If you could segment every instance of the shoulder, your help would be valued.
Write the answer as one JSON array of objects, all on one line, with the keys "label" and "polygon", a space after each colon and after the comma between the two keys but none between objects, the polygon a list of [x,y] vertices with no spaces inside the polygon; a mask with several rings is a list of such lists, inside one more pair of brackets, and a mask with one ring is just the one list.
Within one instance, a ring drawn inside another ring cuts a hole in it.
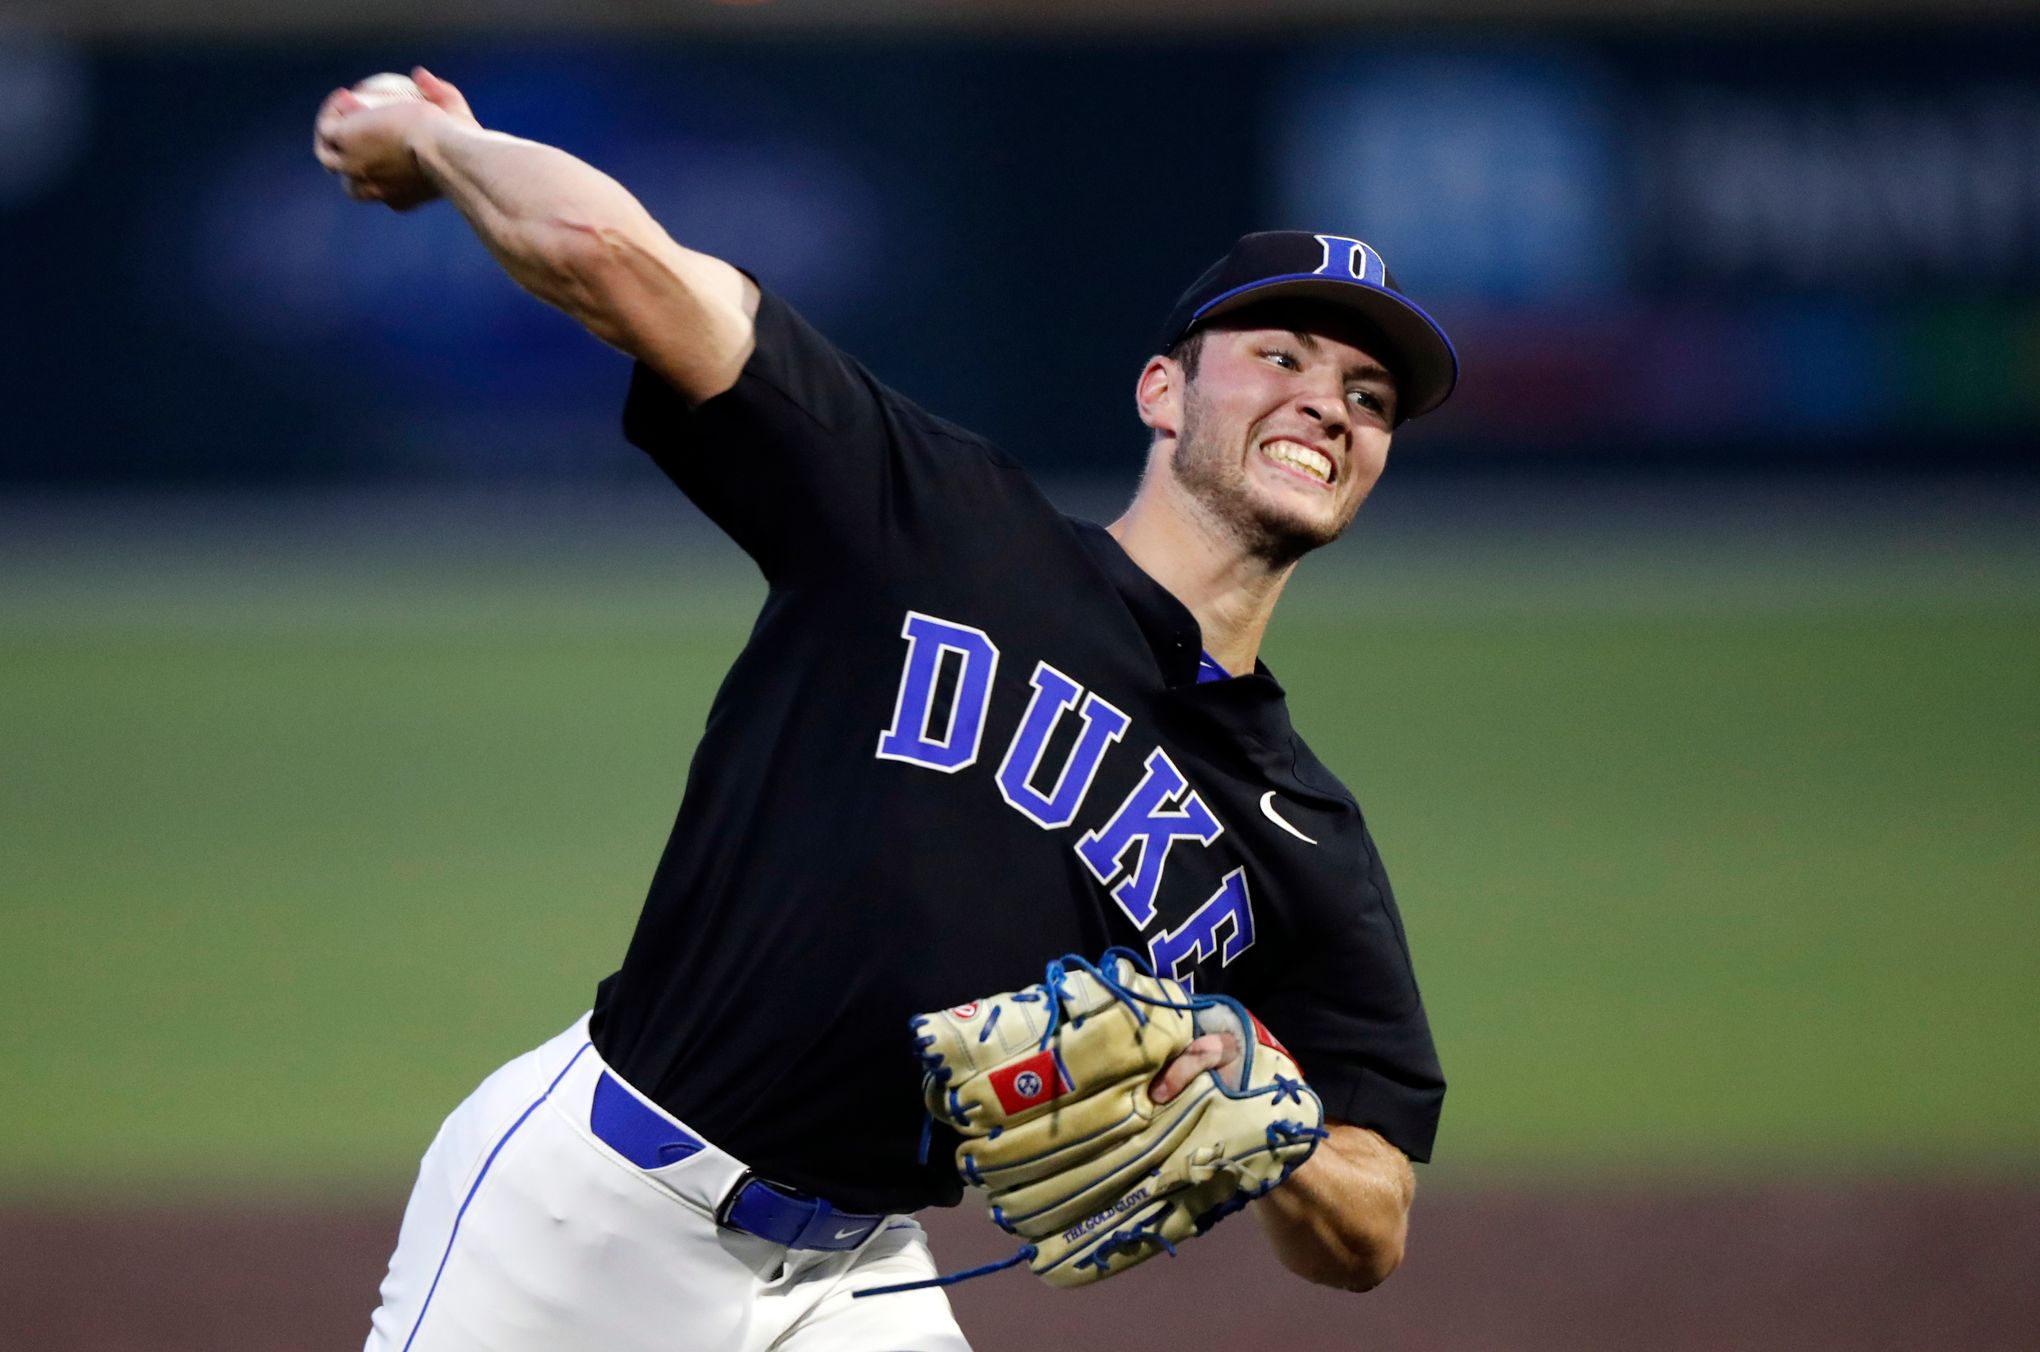
[{"label": "shoulder", "polygon": [[1291,731],[1292,771],[1298,782],[1325,797],[1350,809],[1353,813],[1364,817],[1356,797],[1343,781],[1318,758],[1300,734]]},{"label": "shoulder", "polygon": [[923,445],[945,454],[962,454],[997,470],[1025,477],[1025,469],[1017,459],[983,435],[932,412],[873,373],[862,360],[837,346],[783,299],[768,290],[761,290],[758,324],[760,359],[748,374],[830,424],[846,421],[859,409],[872,409],[893,441],[905,445]]},{"label": "shoulder", "polygon": [[889,417],[904,434],[940,447],[980,458],[993,468],[1025,478],[1030,478],[1019,461],[988,438],[928,411],[907,397],[863,372]]}]

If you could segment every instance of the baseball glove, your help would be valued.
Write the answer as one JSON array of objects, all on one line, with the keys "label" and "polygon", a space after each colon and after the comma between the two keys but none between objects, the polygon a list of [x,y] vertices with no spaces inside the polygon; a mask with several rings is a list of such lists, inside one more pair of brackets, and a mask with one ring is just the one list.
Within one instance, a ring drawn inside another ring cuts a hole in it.
[{"label": "baseball glove", "polygon": [[[1009,1263],[1024,1261],[1051,1286],[1076,1286],[1104,1279],[1204,1231],[1284,1181],[1324,1137],[1322,1106],[1285,1050],[1234,999],[1189,995],[1177,981],[1156,978],[1136,954],[1116,947],[1097,966],[1073,955],[1049,963],[1042,983],[913,1019],[929,1113],[962,1135],[955,1159],[963,1179],[987,1192],[992,1220],[1027,1243]],[[1237,1060],[1199,1075],[1177,1097],[1159,1106],[1149,1094],[1150,1080],[1198,1035],[1227,1032],[1243,1051]]]}]

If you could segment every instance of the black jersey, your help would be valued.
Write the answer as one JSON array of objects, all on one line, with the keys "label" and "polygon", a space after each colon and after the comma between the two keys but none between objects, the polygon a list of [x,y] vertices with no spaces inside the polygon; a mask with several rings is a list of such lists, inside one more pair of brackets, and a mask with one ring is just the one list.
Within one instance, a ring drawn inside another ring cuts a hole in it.
[{"label": "black jersey", "polygon": [[1428,1159],[1444,1087],[1388,880],[1354,799],[1291,730],[1282,689],[1269,672],[1199,683],[1200,631],[1190,611],[1136,565],[1103,528],[1062,516],[1009,456],[886,389],[768,293],[756,316],[756,350],[733,388],[695,408],[644,367],[633,378],[625,431],[762,569],[770,589],[751,636],[714,699],[670,839],[621,969],[599,988],[593,1037],[600,1054],[635,1086],[761,1173],[859,1211],[955,1203],[961,1191],[940,1140],[921,1164],[919,1072],[907,1030],[911,1015],[1038,980],[1048,959],[1124,943],[1198,988],[1236,994],[1293,1052],[1333,1118],[1374,1128],[1415,1159]]}]

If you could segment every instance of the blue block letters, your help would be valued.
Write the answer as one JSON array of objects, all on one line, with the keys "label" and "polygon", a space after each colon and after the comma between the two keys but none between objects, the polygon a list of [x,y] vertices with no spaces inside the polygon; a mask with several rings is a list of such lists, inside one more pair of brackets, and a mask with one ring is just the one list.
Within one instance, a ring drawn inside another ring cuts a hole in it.
[{"label": "blue block letters", "polygon": [[[909,610],[899,632],[908,645],[890,725],[878,739],[877,756],[950,774],[972,765],[979,759],[1001,653],[981,628]],[[1130,729],[1130,715],[1046,661],[1037,662],[1030,677],[1032,693],[994,776],[1005,803],[1045,831],[1073,826],[1108,754]],[[1164,750],[1157,746],[1145,757],[1143,777],[1103,825],[1081,836],[1073,846],[1079,858],[1139,931],[1153,924],[1168,855],[1177,841],[1195,840],[1209,847],[1225,828]],[[1239,867],[1177,928],[1156,933],[1147,945],[1156,973],[1190,983],[1198,966],[1216,958],[1221,967],[1230,964],[1256,942],[1252,902],[1245,867]],[[1351,246],[1349,267],[1365,272],[1372,253],[1356,241],[1325,237],[1328,271],[1336,258],[1334,246]],[[1060,766],[1050,767],[1050,746],[1067,715],[1080,723]],[[945,688],[952,692],[945,708],[937,696]]]},{"label": "blue block letters", "polygon": [[[1035,691],[998,772],[997,780],[1004,800],[1046,830],[1065,827],[1075,820],[1107,749],[1125,733],[1130,720],[1126,714],[1044,661],[1037,665],[1031,681]],[[1044,794],[1034,786],[1049,739],[1063,713],[1079,704],[1083,728],[1050,793]]]},{"label": "blue block letters", "polygon": [[[1243,866],[1226,875],[1218,891],[1176,930],[1156,935],[1149,943],[1149,954],[1156,973],[1190,982],[1193,966],[1218,954],[1222,966],[1229,964],[1255,942],[1251,898]],[[1222,925],[1230,929],[1220,950],[1218,935]]]},{"label": "blue block letters", "polygon": [[[976,762],[999,655],[987,633],[976,628],[909,610],[900,633],[910,643],[891,726],[880,736],[877,757],[908,762],[951,774]],[[945,728],[938,732],[929,727],[944,657],[952,654],[960,664],[954,684],[954,693]]]},{"label": "blue block letters", "polygon": [[[1195,839],[1209,845],[1224,829],[1163,750],[1157,747],[1146,759],[1144,777],[1105,825],[1085,835],[1075,847],[1079,856],[1100,883],[1109,883],[1130,851],[1139,851],[1129,873],[1110,893],[1133,922],[1143,930],[1155,915],[1155,902],[1169,849],[1179,839]],[[1168,806],[1180,797],[1179,806]]]}]

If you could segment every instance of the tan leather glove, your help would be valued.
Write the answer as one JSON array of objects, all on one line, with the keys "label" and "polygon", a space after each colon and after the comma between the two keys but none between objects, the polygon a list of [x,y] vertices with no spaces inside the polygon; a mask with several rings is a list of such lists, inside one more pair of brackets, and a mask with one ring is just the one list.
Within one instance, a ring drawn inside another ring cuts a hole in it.
[{"label": "tan leather glove", "polygon": [[[1322,1139],[1322,1105],[1284,1049],[1237,1002],[1223,996],[1191,996],[1175,981],[1154,977],[1135,953],[1114,948],[1098,966],[1072,956],[1050,963],[1043,983],[914,1019],[929,1112],[964,1136],[955,1156],[963,1180],[986,1191],[995,1223],[1030,1242],[1021,1252],[1034,1272],[1054,1286],[1082,1285],[1113,1275],[1198,1234],[1284,1181]],[[1198,1035],[1227,1032],[1243,1050],[1240,1058],[1200,1075],[1169,1103],[1157,1105],[1148,1092],[1153,1077]]]}]

